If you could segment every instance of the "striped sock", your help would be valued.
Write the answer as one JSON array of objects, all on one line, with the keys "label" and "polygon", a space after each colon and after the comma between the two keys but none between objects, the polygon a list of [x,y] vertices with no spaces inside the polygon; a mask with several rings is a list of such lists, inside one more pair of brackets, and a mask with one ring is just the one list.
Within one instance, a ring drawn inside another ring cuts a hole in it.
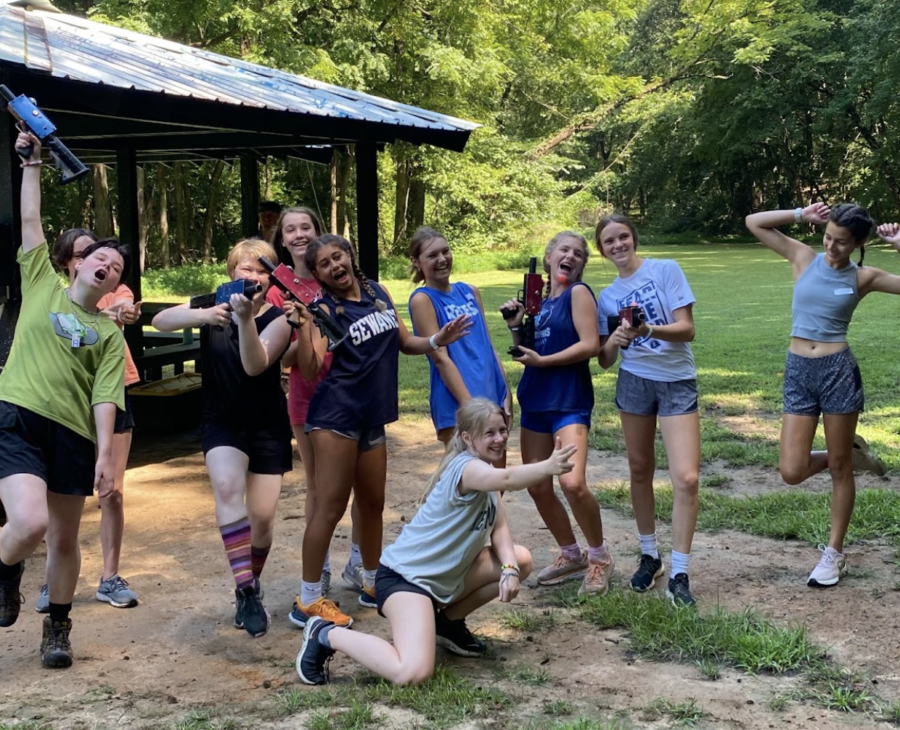
[{"label": "striped sock", "polygon": [[271,546],[259,547],[251,545],[251,569],[254,577],[259,578],[263,570],[271,548]]},{"label": "striped sock", "polygon": [[228,560],[238,589],[246,588],[253,585],[254,575],[251,568],[251,530],[248,518],[246,517],[236,522],[219,527]]}]

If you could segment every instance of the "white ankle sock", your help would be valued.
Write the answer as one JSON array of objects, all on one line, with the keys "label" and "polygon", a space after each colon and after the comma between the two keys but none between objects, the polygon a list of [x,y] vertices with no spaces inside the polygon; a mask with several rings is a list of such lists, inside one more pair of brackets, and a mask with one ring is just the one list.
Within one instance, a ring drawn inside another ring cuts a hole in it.
[{"label": "white ankle sock", "polygon": [[647,535],[638,534],[642,554],[649,555],[655,559],[659,559],[659,555],[657,543],[657,536],[655,532],[654,533]]},{"label": "white ankle sock", "polygon": [[360,552],[359,545],[355,543],[351,543],[350,550],[349,567],[354,568],[362,561]]},{"label": "white ankle sock", "polygon": [[679,574],[683,573],[687,574],[688,572],[690,559],[690,554],[679,553],[673,550],[671,554],[671,564],[670,577],[673,578]]},{"label": "white ankle sock", "polygon": [[301,593],[300,598],[301,602],[304,606],[308,606],[315,602],[322,597],[322,583],[321,580],[313,583],[308,583],[304,581],[301,581]]},{"label": "white ankle sock", "polygon": [[373,588],[375,584],[377,569],[373,570],[369,570],[363,569],[363,581],[364,587]]}]

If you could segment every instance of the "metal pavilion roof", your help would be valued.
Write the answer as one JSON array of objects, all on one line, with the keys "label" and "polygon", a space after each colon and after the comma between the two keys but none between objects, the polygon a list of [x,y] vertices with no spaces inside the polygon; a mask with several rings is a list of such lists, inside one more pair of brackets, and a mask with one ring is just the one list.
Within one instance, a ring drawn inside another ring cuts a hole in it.
[{"label": "metal pavilion roof", "polygon": [[[78,105],[57,104],[56,95],[37,99],[47,108],[73,114],[129,117],[132,122],[167,124],[168,133],[253,132],[284,135],[283,144],[342,144],[362,138],[383,143],[402,140],[460,150],[478,124],[255,64],[73,16],[0,4],[0,71],[8,71],[14,83],[18,71],[25,71],[30,82],[37,76],[94,86],[84,88]],[[155,139],[148,147],[146,138],[140,149],[185,149],[180,138],[167,148],[157,129],[134,126],[134,134]],[[117,108],[125,99],[134,102],[110,114],[110,103],[98,98],[122,91],[114,96]],[[95,139],[87,148],[112,149]],[[178,114],[181,107],[190,110],[188,122]],[[161,95],[167,96],[167,104],[153,103]],[[212,117],[204,112],[210,104],[215,110]],[[228,147],[239,147],[232,134]]]}]

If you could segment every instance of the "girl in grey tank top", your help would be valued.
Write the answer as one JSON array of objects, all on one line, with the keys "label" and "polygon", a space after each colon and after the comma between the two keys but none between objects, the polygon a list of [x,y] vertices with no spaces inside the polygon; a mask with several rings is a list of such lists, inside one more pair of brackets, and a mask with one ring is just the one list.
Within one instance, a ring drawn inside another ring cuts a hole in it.
[{"label": "girl in grey tank top", "polygon": [[524,489],[571,470],[575,446],[557,447],[546,461],[507,468],[494,468],[504,458],[508,436],[504,413],[498,405],[485,398],[473,398],[458,409],[456,429],[444,457],[427,486],[423,505],[395,542],[383,554],[375,585],[379,611],[390,621],[393,644],[377,637],[350,630],[318,617],[308,620],[296,666],[300,679],[309,684],[321,684],[328,680],[324,667],[335,651],[343,652],[378,675],[398,684],[422,683],[433,674],[436,643],[462,656],[480,656],[487,648],[468,630],[464,619],[476,609],[496,598],[506,603],[518,595],[519,581],[530,573],[532,562],[529,550],[513,543],[499,492]]},{"label": "girl in grey tank top", "polygon": [[[811,476],[829,469],[832,477],[831,530],[827,547],[806,582],[810,587],[834,587],[847,570],[843,544],[851,518],[855,493],[854,467],[883,475],[885,465],[867,449],[865,441],[855,434],[858,417],[864,403],[861,374],[845,338],[855,306],[864,296],[875,291],[900,294],[900,277],[863,265],[864,245],[873,224],[866,210],[851,203],[830,208],[824,203],[816,203],[801,209],[755,213],[747,217],[746,224],[761,243],[791,262],[794,280],[792,337],[784,376],[784,411],[781,434],[780,472],[788,484],[799,484]],[[803,223],[826,226],[823,241],[824,252],[817,255],[811,247],[778,231],[777,226]],[[879,237],[900,252],[900,226],[885,223],[877,228]],[[827,451],[810,451],[820,414],[823,414]],[[858,266],[849,259],[858,248],[860,254]]]}]

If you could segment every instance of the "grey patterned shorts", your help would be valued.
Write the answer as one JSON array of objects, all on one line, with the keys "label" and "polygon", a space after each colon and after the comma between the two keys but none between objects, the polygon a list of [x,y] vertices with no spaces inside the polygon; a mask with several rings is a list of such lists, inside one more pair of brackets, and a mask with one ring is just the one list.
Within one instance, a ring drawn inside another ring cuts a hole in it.
[{"label": "grey patterned shorts", "polygon": [[784,414],[811,416],[818,417],[821,413],[833,415],[847,414],[864,410],[864,395],[860,369],[849,347],[834,354],[817,358],[807,358],[788,351],[784,377],[783,406]]}]

